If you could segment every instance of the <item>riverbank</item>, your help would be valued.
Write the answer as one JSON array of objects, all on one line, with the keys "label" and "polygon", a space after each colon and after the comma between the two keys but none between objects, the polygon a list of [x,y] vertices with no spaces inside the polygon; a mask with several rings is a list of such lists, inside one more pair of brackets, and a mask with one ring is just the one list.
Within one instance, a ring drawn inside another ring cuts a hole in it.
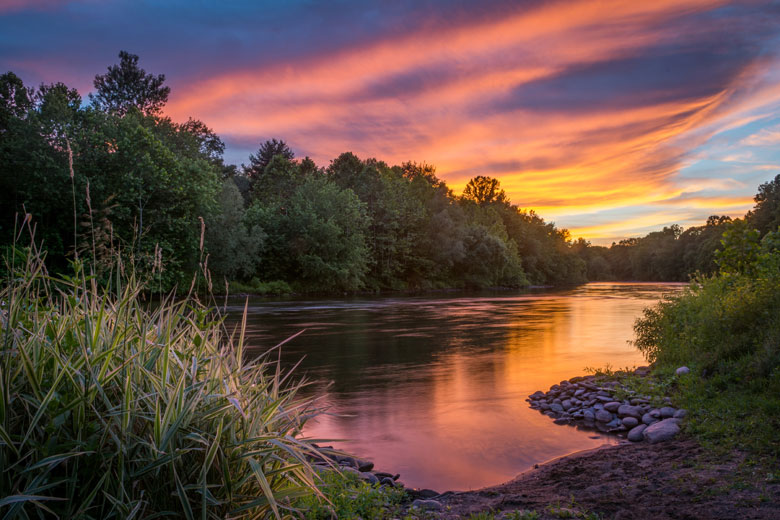
[{"label": "riverbank", "polygon": [[[618,436],[621,443],[578,452],[543,463],[507,482],[475,491],[435,493],[429,490],[409,490],[389,518],[395,518],[400,511],[410,519],[451,519],[460,518],[498,520],[573,518],[596,519],[661,519],[665,518],[726,519],[780,519],[780,476],[771,466],[738,449],[714,452],[679,430],[686,427],[686,412],[671,406],[670,391],[689,376],[688,370],[681,367],[674,376],[661,377],[652,375],[648,366],[631,371],[621,371],[576,378],[553,385],[548,392],[537,391],[528,398],[530,406],[548,416],[562,427],[590,429]],[[389,489],[398,488],[398,482],[387,480]],[[665,423],[674,429],[660,428]]]},{"label": "riverbank", "polygon": [[442,519],[468,518],[472,515],[484,514],[480,518],[592,518],[629,520],[674,518],[705,519],[780,519],[780,481],[771,479],[758,468],[747,466],[745,455],[737,450],[726,456],[715,456],[707,452],[694,440],[681,438],[657,444],[627,442],[574,454],[552,461],[520,475],[509,482],[475,491],[445,493],[435,498],[444,507],[437,517]]}]

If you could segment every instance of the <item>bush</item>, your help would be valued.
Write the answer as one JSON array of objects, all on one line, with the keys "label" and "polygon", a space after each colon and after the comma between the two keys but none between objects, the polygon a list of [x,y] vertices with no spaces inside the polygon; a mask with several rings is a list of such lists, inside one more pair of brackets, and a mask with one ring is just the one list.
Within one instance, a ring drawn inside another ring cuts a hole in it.
[{"label": "bush", "polygon": [[[645,312],[635,325],[636,345],[656,367],[657,371],[671,373],[677,366],[688,365],[693,371],[690,377],[679,378],[679,404],[690,409],[692,414],[688,429],[703,440],[724,448],[742,446],[752,451],[778,457],[780,453],[780,251],[778,247],[778,233],[769,233],[759,244],[754,232],[744,228],[744,236],[724,235],[724,249],[717,254],[721,269],[717,275],[697,278],[683,293],[668,298]],[[746,248],[745,243],[755,242],[755,247]]]},{"label": "bush", "polygon": [[121,518],[163,516],[213,518],[289,516],[302,496],[317,497],[319,493],[307,455],[317,453],[300,435],[306,419],[317,413],[311,400],[298,396],[302,383],[294,384],[268,359],[244,360],[243,329],[234,337],[226,333],[220,317],[190,298],[175,303],[171,297],[150,305],[143,304],[142,289],[131,276],[104,290],[76,264],[75,276],[53,279],[47,275],[40,252],[28,251],[20,265],[18,248],[7,268],[10,277],[0,292],[0,469],[0,511],[6,519],[57,516],[61,518]]}]

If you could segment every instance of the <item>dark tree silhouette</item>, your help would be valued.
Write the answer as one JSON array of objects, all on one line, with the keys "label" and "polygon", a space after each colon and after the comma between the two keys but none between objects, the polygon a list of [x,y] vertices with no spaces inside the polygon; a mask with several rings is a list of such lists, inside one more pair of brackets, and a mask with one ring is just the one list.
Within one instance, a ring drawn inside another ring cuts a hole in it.
[{"label": "dark tree silhouette", "polygon": [[283,140],[279,140],[275,139],[268,140],[261,144],[256,154],[251,154],[249,158],[250,164],[245,167],[245,173],[250,179],[255,180],[262,176],[265,169],[274,157],[279,155],[288,160],[294,159],[294,153]]},{"label": "dark tree silhouette", "polygon": [[504,205],[508,204],[508,199],[504,190],[500,188],[500,182],[494,178],[483,176],[477,176],[469,181],[463,192],[463,199],[473,201],[482,206],[496,203]]},{"label": "dark tree silhouette", "polygon": [[94,106],[98,109],[123,116],[130,108],[135,107],[145,114],[150,115],[158,114],[167,101],[171,89],[163,85],[165,78],[164,74],[156,75],[148,74],[138,66],[139,57],[124,51],[119,51],[120,64],[109,66],[106,74],[95,76],[94,83],[96,93],[90,96]]}]

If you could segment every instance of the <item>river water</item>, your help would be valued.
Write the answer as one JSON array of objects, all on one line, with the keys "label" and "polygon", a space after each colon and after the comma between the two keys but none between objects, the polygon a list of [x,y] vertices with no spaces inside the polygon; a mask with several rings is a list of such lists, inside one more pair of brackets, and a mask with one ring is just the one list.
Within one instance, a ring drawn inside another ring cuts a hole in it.
[{"label": "river water", "polygon": [[[577,451],[616,442],[615,438],[560,425],[528,407],[527,395],[574,376],[586,374],[585,367],[630,367],[645,364],[641,355],[628,342],[633,336],[632,326],[644,307],[657,302],[664,294],[681,289],[681,284],[591,283],[573,289],[508,292],[329,299],[249,300],[247,336],[258,353],[298,332],[305,331],[282,347],[283,362],[288,366],[304,358],[296,372],[316,381],[313,390],[322,394],[333,415],[324,416],[309,424],[307,434],[316,438],[345,439],[334,444],[375,462],[378,469],[399,473],[406,486],[450,490],[469,490],[503,482],[539,463]],[[239,320],[245,301],[235,298],[228,307],[229,321]]]}]

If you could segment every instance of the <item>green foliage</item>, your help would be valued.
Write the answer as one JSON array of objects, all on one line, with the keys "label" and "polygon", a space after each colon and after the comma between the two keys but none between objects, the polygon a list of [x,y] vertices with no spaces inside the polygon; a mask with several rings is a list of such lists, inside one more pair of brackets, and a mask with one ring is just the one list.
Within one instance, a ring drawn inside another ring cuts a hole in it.
[{"label": "green foliage", "polygon": [[132,279],[118,275],[113,286],[101,290],[77,261],[74,275],[51,278],[43,266],[42,255],[34,249],[22,258],[16,253],[7,265],[10,276],[0,292],[0,316],[0,468],[0,510],[6,519],[57,516],[61,518],[119,518],[165,516],[206,518],[288,516],[295,513],[294,504],[303,496],[317,496],[314,473],[307,456],[318,452],[300,436],[306,419],[317,413],[311,400],[298,395],[302,385],[292,383],[273,361],[244,359],[243,329],[231,336],[224,330],[220,317],[190,298],[176,303],[167,297],[149,307],[141,301],[142,288]]},{"label": "green foliage", "polygon": [[679,394],[680,404],[691,410],[690,429],[702,439],[724,446],[742,445],[756,452],[778,456],[780,424],[780,297],[780,232],[768,233],[760,243],[756,232],[739,223],[723,236],[723,249],[718,256],[721,270],[717,275],[696,278],[683,293],[668,298],[645,312],[635,325],[636,345],[659,370],[672,371],[676,366],[687,365],[694,371],[691,377],[682,378]]},{"label": "green foliage", "polygon": [[303,499],[295,505],[304,513],[306,518],[314,520],[335,518],[340,519],[388,519],[398,517],[402,502],[405,498],[406,492],[401,488],[393,488],[385,486],[372,485],[362,480],[352,473],[341,473],[326,470],[321,472],[322,478],[320,489],[326,498],[327,502],[312,496]]},{"label": "green foliage", "polygon": [[228,280],[245,280],[254,276],[258,268],[258,262],[266,236],[262,229],[257,225],[250,227],[245,222],[244,200],[232,178],[228,178],[223,181],[221,192],[218,197],[219,210],[213,220],[206,223],[206,245],[210,255],[209,267],[216,277],[223,277]]},{"label": "green foliage", "polygon": [[229,284],[229,294],[244,294],[282,296],[292,294],[293,290],[287,282],[281,280],[277,280],[265,282],[261,282],[256,276],[248,282],[244,283],[237,281],[231,281]]},{"label": "green foliage", "polygon": [[247,212],[246,219],[249,226],[257,226],[265,231],[269,238],[260,263],[263,276],[268,280],[278,279],[288,281],[295,287],[313,291],[353,291],[362,287],[367,267],[365,232],[368,222],[363,206],[351,190],[343,190],[323,177],[304,177],[295,188],[289,199],[276,200],[265,204],[256,200]]}]

